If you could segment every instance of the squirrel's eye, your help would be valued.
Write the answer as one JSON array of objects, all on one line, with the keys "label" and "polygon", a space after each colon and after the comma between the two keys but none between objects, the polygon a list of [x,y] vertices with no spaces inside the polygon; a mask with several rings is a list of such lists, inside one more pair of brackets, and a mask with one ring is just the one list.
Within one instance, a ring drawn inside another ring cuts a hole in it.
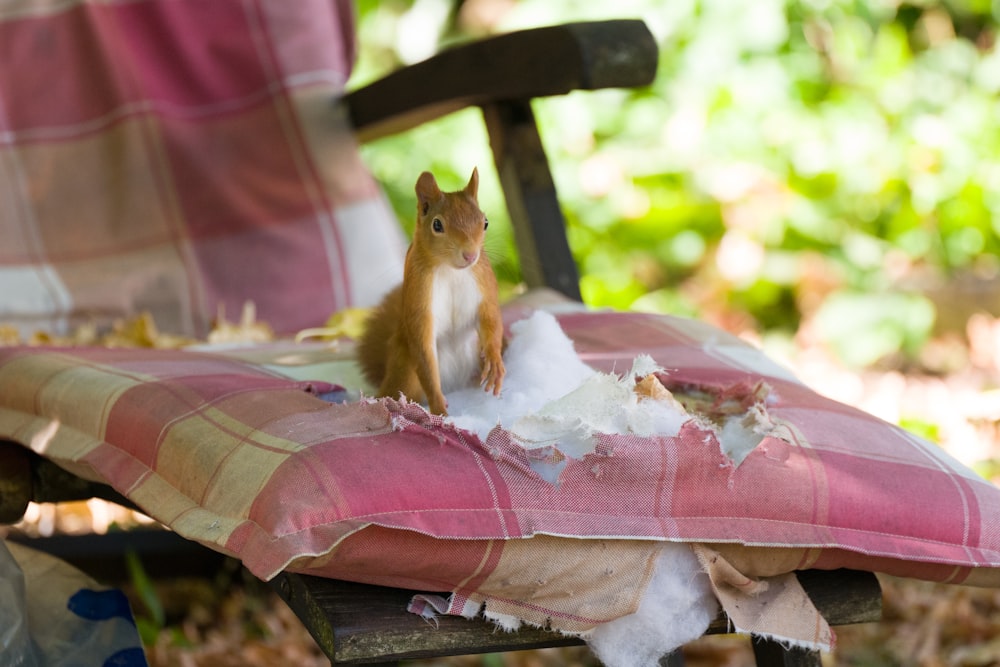
[{"label": "squirrel's eye", "polygon": [[443,225],[442,221],[438,218],[434,218],[432,222],[432,228],[435,233],[443,233]]},{"label": "squirrel's eye", "polygon": [[484,219],[484,229],[485,231],[488,227],[489,223],[488,219]]}]

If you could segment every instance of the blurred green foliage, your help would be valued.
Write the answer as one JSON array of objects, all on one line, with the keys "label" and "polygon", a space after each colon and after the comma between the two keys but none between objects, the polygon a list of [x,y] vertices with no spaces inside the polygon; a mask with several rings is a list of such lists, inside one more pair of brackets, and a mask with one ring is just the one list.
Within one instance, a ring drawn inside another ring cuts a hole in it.
[{"label": "blurred green foliage", "polygon": [[137,553],[130,549],[124,554],[130,581],[138,599],[142,604],[143,608],[135,617],[137,628],[144,645],[149,646],[154,645],[160,632],[164,630],[166,623],[166,616],[162,602],[151,579],[145,570]]},{"label": "blurred green foliage", "polygon": [[[1000,122],[1000,55],[994,45],[999,3],[982,0],[619,0],[611,4],[564,0],[366,0],[359,3],[360,58],[352,87],[453,43],[489,33],[566,21],[642,17],[659,40],[661,56],[657,80],[649,89],[582,93],[536,101],[535,108],[567,220],[570,241],[580,267],[585,300],[592,305],[697,315],[735,329],[795,332],[805,325],[851,364],[868,365],[891,354],[913,354],[933,332],[936,310],[925,289],[962,273],[993,281],[1000,269]],[[490,248],[502,280],[510,286],[519,280],[514,247],[479,111],[472,108],[406,133],[364,146],[364,155],[405,223],[412,225],[412,185],[420,171],[431,168],[445,187],[462,187],[474,164],[483,172],[482,203],[494,223]]]}]

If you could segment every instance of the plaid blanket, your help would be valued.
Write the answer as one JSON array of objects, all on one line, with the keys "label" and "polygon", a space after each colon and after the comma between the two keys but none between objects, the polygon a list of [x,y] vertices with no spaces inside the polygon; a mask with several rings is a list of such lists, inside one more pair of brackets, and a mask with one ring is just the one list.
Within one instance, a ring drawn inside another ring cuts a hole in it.
[{"label": "plaid blanket", "polygon": [[165,330],[203,337],[220,306],[233,318],[247,299],[255,300],[260,316],[282,333],[320,324],[333,311],[352,304],[371,305],[400,277],[405,245],[395,219],[359,157],[348,127],[332,106],[349,76],[354,54],[352,9],[348,0],[23,0],[0,3],[0,285],[0,319],[28,333],[38,328],[56,334],[85,322],[107,323],[114,318],[148,309]]},{"label": "plaid blanket", "polygon": [[600,369],[628,368],[634,352],[649,352],[668,372],[661,377],[666,386],[734,400],[763,380],[771,387],[768,414],[777,427],[737,466],[721,453],[715,433],[691,421],[675,436],[603,435],[595,453],[567,463],[556,486],[533,473],[524,450],[498,427],[484,442],[413,405],[390,400],[332,403],[322,399],[337,389],[331,383],[294,381],[260,365],[212,354],[139,350],[15,348],[0,350],[0,436],[21,442],[80,475],[106,481],[178,533],[239,557],[250,570],[266,580],[284,568],[358,581],[454,593],[449,610],[456,614],[484,603],[494,611],[577,632],[633,610],[648,578],[658,540],[706,543],[746,574],[769,576],[805,567],[866,569],[953,583],[1000,585],[1000,491],[927,442],[871,416],[817,395],[744,343],[704,324],[677,318],[618,313],[576,313],[558,318],[582,359]]}]

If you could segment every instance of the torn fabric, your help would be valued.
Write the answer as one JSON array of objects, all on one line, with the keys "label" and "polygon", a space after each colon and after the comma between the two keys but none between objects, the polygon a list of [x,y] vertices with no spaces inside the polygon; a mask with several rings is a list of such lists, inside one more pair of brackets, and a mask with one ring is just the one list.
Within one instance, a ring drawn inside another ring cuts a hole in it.
[{"label": "torn fabric", "polygon": [[835,635],[826,620],[812,602],[792,571],[766,578],[751,578],[739,571],[718,552],[703,544],[696,544],[691,546],[710,580],[712,589],[737,632],[752,634],[776,640],[784,644],[816,650],[831,651],[835,642]]}]

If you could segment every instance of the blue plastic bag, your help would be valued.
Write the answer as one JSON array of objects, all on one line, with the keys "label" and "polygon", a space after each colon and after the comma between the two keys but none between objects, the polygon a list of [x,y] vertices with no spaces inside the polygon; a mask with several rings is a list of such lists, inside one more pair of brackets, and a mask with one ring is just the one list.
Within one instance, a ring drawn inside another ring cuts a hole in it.
[{"label": "blue plastic bag", "polygon": [[15,543],[0,541],[0,665],[16,667],[145,667],[147,663],[128,601],[120,590],[100,586],[86,575],[59,559]]}]

